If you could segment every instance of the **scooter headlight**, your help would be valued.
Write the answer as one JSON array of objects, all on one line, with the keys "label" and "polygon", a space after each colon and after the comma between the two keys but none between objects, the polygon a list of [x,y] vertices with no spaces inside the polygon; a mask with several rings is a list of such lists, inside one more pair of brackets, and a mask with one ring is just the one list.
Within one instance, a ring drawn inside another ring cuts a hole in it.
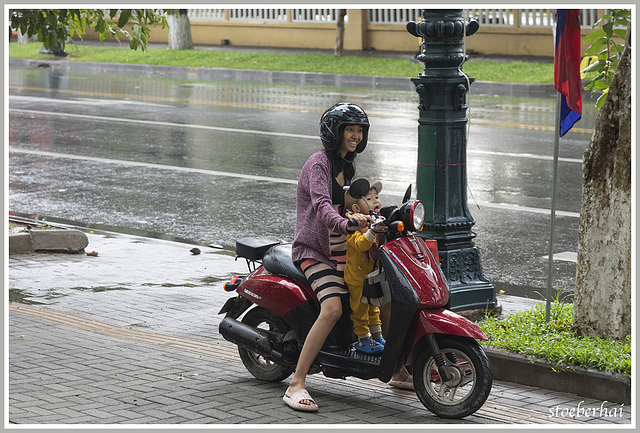
[{"label": "scooter headlight", "polygon": [[414,200],[405,203],[402,207],[400,213],[401,219],[404,223],[405,227],[412,232],[421,231],[424,222],[425,216],[425,209],[423,203],[419,200]]},{"label": "scooter headlight", "polygon": [[421,231],[423,226],[425,215],[425,210],[424,206],[422,202],[417,200],[412,204],[409,216],[410,214],[411,230],[414,231]]}]

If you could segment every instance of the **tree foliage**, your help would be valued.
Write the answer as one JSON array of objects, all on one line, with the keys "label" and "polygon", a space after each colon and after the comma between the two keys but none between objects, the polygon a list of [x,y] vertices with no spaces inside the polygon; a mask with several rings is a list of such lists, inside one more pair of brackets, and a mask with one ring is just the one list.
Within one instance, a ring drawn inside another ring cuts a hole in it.
[{"label": "tree foliage", "polygon": [[[119,36],[124,35],[129,41],[130,49],[137,50],[139,46],[143,51],[147,48],[151,26],[162,24],[163,30],[167,25],[165,11],[160,9],[10,9],[9,39],[13,30],[18,30],[23,34],[29,36],[37,35],[38,41],[43,43],[46,49],[50,49],[60,46],[64,49],[65,44],[75,36],[81,38],[86,32],[87,27],[91,28],[99,34],[100,43],[109,37],[113,37],[119,41]],[[126,25],[131,25],[131,31],[125,29]]]},{"label": "tree foliage", "polygon": [[610,85],[619,63],[624,47],[631,15],[631,11],[627,9],[612,9],[610,13],[603,16],[592,26],[593,31],[583,39],[583,43],[592,45],[585,51],[586,57],[582,60],[581,69],[584,78],[589,79],[589,83],[585,89],[590,91],[592,95],[599,90],[603,92],[595,104],[598,109],[602,107],[607,96]]}]

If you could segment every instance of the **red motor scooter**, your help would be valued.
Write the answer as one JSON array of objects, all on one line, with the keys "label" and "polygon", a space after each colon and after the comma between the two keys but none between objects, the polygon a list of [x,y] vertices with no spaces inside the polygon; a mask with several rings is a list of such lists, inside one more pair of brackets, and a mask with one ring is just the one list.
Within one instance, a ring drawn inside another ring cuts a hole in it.
[{"label": "red motor scooter", "polygon": [[[492,378],[490,362],[476,339],[487,340],[485,333],[474,323],[446,309],[449,297],[448,285],[438,263],[424,239],[413,234],[421,229],[424,217],[424,205],[418,200],[409,200],[411,190],[409,186],[401,207],[389,206],[381,210],[387,230],[386,242],[379,246],[379,274],[377,278],[384,295],[391,300],[391,310],[385,348],[381,355],[368,355],[355,350],[353,346],[356,340],[351,321],[348,299],[343,302],[343,315],[331,332],[310,370],[310,374],[321,372],[327,377],[340,378],[352,376],[364,379],[377,378],[385,383],[405,365],[412,373],[415,390],[422,404],[436,415],[446,418],[461,418],[472,414],[484,404],[491,390]],[[237,291],[237,296],[229,299],[219,313],[225,315],[219,326],[219,331],[224,338],[238,345],[239,354],[247,370],[258,379],[273,382],[284,380],[294,371],[302,345],[319,312],[319,303],[300,268],[291,259],[291,245],[267,239],[245,238],[236,241],[236,255],[247,260],[250,273],[245,276],[236,276],[225,284],[225,291]],[[352,196],[365,195],[369,185],[366,180],[356,180],[351,189],[361,188],[364,193],[353,192]]]}]

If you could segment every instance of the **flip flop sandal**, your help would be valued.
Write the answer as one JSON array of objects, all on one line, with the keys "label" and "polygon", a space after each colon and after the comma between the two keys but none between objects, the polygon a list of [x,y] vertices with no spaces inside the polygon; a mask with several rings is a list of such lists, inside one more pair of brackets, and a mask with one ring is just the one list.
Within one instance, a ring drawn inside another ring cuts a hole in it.
[{"label": "flip flop sandal", "polygon": [[[301,389],[295,393],[291,396],[289,396],[285,393],[283,400],[288,406],[296,410],[302,411],[313,412],[318,411],[318,407],[313,399],[305,389]],[[303,400],[307,400],[311,402],[311,404],[306,404],[302,403]]]},{"label": "flip flop sandal", "polygon": [[389,385],[396,388],[408,390],[415,390],[413,383],[412,377],[411,374],[408,378],[403,381],[396,380],[392,380],[387,384]]}]

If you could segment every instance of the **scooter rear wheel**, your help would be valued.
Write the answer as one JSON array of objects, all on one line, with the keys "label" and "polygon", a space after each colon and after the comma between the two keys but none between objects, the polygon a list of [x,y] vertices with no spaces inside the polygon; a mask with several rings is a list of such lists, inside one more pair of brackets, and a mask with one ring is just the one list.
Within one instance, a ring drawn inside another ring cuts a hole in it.
[{"label": "scooter rear wheel", "polygon": [[443,381],[439,373],[435,359],[427,348],[423,349],[417,358],[413,373],[413,380],[417,395],[425,407],[438,416],[445,418],[462,418],[475,412],[482,406],[488,397],[492,384],[492,374],[489,360],[479,344],[474,339],[452,336],[438,336],[438,343],[445,365],[449,380]]},{"label": "scooter rear wheel", "polygon": [[[242,347],[238,347],[238,351],[243,363],[249,372],[257,379],[270,382],[279,382],[290,376],[293,371],[293,369],[277,363],[259,354]],[[250,326],[271,332],[283,336],[289,331],[289,326],[277,315],[261,307],[255,307],[246,313],[242,322]]]}]

